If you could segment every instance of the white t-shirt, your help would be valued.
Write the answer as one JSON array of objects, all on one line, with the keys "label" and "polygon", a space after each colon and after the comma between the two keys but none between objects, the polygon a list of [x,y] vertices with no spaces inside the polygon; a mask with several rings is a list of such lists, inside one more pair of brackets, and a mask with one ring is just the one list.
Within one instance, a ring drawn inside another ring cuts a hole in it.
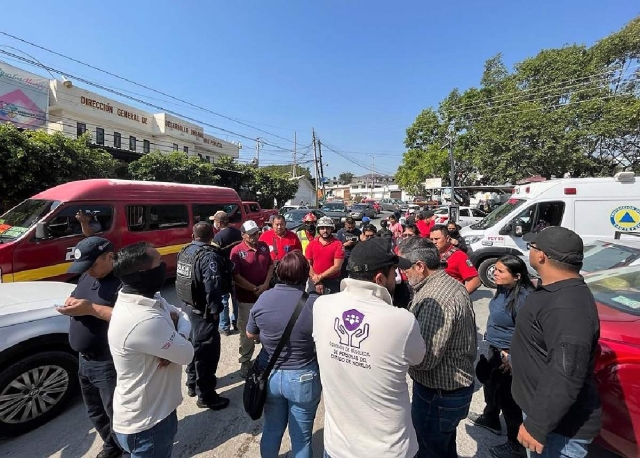
[{"label": "white t-shirt", "polygon": [[[194,352],[191,343],[184,337],[189,335],[191,324],[186,314],[163,299],[158,292],[153,300],[137,295],[119,292],[109,325],[108,336],[109,344],[117,375],[117,383],[114,396],[113,407],[114,413],[113,430],[122,434],[135,434],[149,429],[164,419],[180,405],[183,399],[181,389],[182,366],[191,363]],[[170,312],[177,312],[179,316],[177,329],[170,317]],[[168,366],[158,367],[161,358],[170,361]]]},{"label": "white t-shirt", "polygon": [[419,449],[412,422],[407,377],[409,366],[419,364],[425,356],[425,344],[415,317],[409,311],[392,306],[392,299],[388,291],[375,283],[346,279],[341,284],[341,293],[319,297],[314,305],[313,316],[313,336],[315,340],[325,406],[324,442],[327,453],[336,458],[389,457],[414,457]]}]

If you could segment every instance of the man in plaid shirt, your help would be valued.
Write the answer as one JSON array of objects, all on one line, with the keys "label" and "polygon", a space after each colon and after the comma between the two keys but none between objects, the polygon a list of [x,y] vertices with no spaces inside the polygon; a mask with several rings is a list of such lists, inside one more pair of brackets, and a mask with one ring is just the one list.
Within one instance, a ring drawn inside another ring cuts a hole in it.
[{"label": "man in plaid shirt", "polygon": [[399,248],[400,255],[414,263],[405,273],[415,292],[409,309],[416,316],[427,350],[423,362],[408,369],[413,382],[412,419],[419,443],[418,458],[428,457],[457,458],[456,441],[456,429],[460,421],[467,416],[472,398],[474,381],[474,364],[477,346],[475,316],[469,294],[462,284],[448,275],[441,267],[439,251],[431,241],[424,238],[412,237],[403,241]]}]

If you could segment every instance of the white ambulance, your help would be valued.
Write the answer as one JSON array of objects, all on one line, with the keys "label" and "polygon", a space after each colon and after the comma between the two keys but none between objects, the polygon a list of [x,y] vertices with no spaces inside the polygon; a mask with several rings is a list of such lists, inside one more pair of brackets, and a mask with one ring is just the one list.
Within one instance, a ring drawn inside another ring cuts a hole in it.
[{"label": "white ambulance", "polygon": [[510,199],[478,223],[462,229],[461,233],[473,251],[470,256],[485,286],[494,287],[493,273],[497,259],[504,254],[512,254],[522,257],[528,262],[528,244],[521,238],[525,233],[538,231],[548,226],[561,226],[571,229],[581,236],[586,246],[597,240],[613,240],[617,234],[640,230],[640,183],[632,172],[620,172],[613,177],[556,179],[516,186]]}]

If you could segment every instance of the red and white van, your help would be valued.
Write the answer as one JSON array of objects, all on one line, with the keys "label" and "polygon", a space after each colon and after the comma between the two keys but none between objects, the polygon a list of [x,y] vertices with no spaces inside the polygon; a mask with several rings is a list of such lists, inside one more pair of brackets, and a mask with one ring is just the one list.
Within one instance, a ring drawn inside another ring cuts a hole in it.
[{"label": "red and white van", "polygon": [[177,254],[183,246],[191,241],[193,224],[199,221],[206,221],[219,210],[227,211],[232,225],[239,227],[245,220],[242,202],[235,190],[223,187],[169,183],[103,179],[94,179],[67,183],[44,191],[24,201],[0,217],[0,282],[47,280],[67,281],[73,277],[66,273],[73,259],[75,245],[84,237],[75,216],[78,211],[90,211],[94,216],[93,226],[100,225],[101,231],[96,234],[110,240],[118,248],[141,241],[147,241],[158,249],[166,262],[168,274],[173,275],[175,271]]}]

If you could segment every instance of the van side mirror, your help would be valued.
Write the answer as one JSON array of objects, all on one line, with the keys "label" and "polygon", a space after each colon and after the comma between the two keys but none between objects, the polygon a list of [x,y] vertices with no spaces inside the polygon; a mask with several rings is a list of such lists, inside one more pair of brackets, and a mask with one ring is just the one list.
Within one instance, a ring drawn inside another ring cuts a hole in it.
[{"label": "van side mirror", "polygon": [[513,236],[517,237],[521,237],[524,235],[523,232],[523,227],[520,225],[515,225],[513,229]]},{"label": "van side mirror", "polygon": [[512,233],[513,229],[512,225],[511,223],[507,223],[503,228],[499,230],[499,235],[509,235]]},{"label": "van side mirror", "polygon": [[35,236],[37,240],[40,240],[45,239],[48,237],[47,232],[48,234],[47,228],[47,224],[44,222],[38,222],[36,225],[36,232]]}]

